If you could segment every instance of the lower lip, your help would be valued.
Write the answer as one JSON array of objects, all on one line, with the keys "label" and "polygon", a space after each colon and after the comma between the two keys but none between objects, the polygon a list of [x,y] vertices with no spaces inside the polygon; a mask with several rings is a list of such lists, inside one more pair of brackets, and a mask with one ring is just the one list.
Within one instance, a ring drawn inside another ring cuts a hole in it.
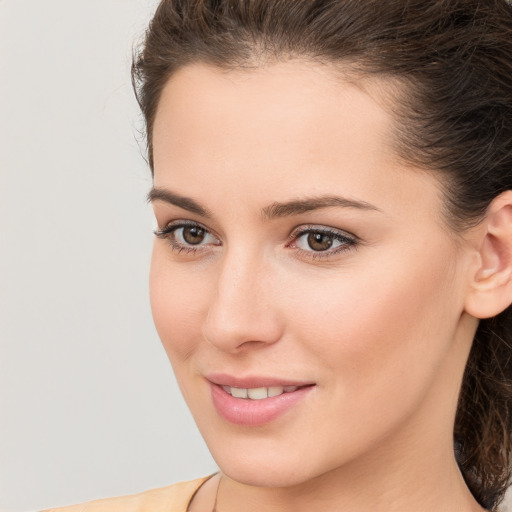
[{"label": "lower lip", "polygon": [[213,403],[220,416],[231,423],[244,426],[256,426],[268,423],[276,419],[284,414],[304,399],[307,394],[312,390],[314,386],[310,386],[299,388],[295,391],[282,393],[281,395],[258,400],[235,398],[224,390],[221,386],[210,383]]}]

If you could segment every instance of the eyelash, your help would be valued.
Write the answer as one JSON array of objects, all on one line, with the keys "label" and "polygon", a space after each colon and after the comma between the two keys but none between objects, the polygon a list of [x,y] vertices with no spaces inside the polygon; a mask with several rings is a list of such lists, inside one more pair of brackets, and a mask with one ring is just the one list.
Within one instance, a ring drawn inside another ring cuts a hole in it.
[{"label": "eyelash", "polygon": [[[290,241],[298,240],[304,236],[313,233],[319,233],[331,237],[333,240],[341,243],[341,245],[331,250],[322,251],[306,250],[296,247],[295,248],[299,254],[313,260],[320,259],[325,259],[336,255],[340,253],[349,251],[355,249],[359,242],[358,238],[353,235],[344,233],[326,228],[321,228],[311,225],[307,225],[301,229],[293,232],[288,238],[286,247],[290,247]],[[199,244],[197,247],[184,245],[178,242],[173,238],[176,231],[183,228],[190,227],[196,227],[204,231],[207,236],[213,234],[200,224],[193,222],[179,222],[174,224],[172,223],[159,230],[153,231],[156,237],[167,241],[173,251],[180,253],[193,254],[202,251]]]},{"label": "eyelash", "polygon": [[358,243],[357,237],[327,228],[320,228],[316,226],[304,226],[304,227],[294,232],[288,237],[287,246],[288,248],[290,242],[296,240],[295,245],[298,240],[307,235],[312,233],[326,235],[332,238],[333,242],[340,242],[340,245],[336,248],[323,251],[305,250],[295,246],[295,248],[299,254],[306,257],[314,260],[319,259],[326,259],[337,255],[341,253],[350,251],[355,249]]}]

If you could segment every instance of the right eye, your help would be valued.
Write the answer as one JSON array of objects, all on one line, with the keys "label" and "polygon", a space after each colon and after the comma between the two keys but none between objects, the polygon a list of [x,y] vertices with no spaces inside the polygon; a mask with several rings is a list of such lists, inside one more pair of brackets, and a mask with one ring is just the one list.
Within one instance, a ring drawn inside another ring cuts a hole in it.
[{"label": "right eye", "polygon": [[206,245],[220,245],[220,241],[205,228],[197,223],[182,223],[169,224],[162,229],[155,231],[155,235],[159,238],[167,240],[173,250],[191,252],[196,252]]}]

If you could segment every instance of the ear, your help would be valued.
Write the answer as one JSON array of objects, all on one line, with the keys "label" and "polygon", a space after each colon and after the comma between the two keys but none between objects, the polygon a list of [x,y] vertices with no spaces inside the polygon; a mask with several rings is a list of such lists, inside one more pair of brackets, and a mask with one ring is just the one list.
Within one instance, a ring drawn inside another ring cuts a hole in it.
[{"label": "ear", "polygon": [[482,319],[493,317],[505,310],[512,302],[512,189],[497,196],[490,205],[484,220],[478,225],[476,242],[478,263],[470,276],[470,289],[465,302],[465,310],[474,317]]}]

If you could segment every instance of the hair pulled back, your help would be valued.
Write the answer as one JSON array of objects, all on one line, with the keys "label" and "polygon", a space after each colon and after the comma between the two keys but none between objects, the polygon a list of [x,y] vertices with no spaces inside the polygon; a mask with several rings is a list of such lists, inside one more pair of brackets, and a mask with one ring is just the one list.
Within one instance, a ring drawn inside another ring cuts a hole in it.
[{"label": "hair pulled back", "polygon": [[[381,77],[399,85],[392,105],[397,125],[397,154],[406,161],[441,175],[444,186],[447,219],[454,229],[463,229],[478,222],[494,198],[512,187],[512,5],[505,0],[338,0],[163,0],[158,7],[132,66],[132,80],[145,121],[149,164],[153,170],[152,128],[162,89],[174,72],[187,64],[202,62],[224,69],[249,69],[273,62],[296,58],[334,65],[357,72],[362,78]],[[512,415],[512,311],[510,307],[496,317],[480,321],[465,371],[455,420],[454,444],[457,461],[468,486],[479,503],[487,509],[496,510],[510,482]]]}]

